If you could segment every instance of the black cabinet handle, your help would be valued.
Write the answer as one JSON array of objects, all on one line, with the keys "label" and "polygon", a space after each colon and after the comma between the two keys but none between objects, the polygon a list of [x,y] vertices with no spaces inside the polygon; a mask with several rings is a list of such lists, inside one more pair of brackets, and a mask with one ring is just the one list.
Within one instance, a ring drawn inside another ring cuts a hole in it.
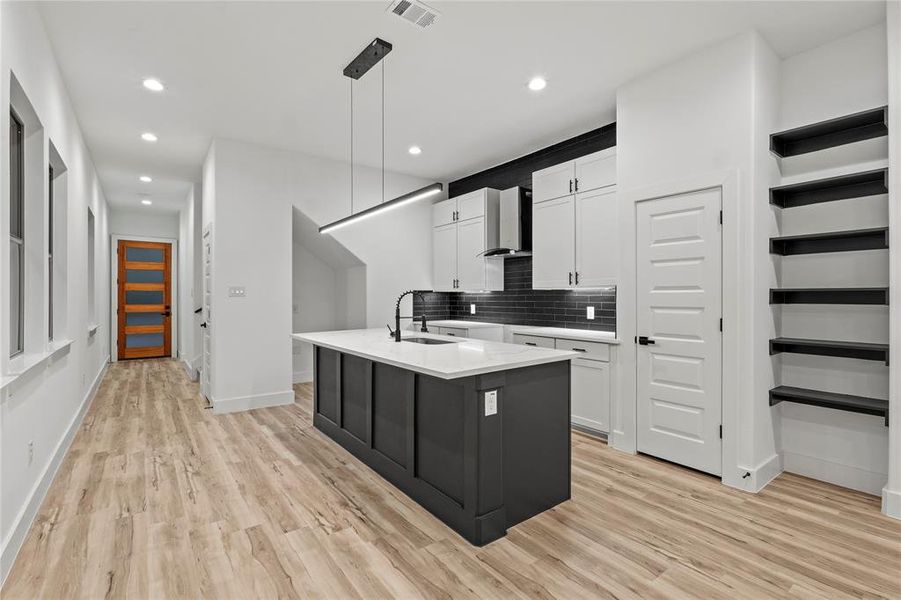
[{"label": "black cabinet handle", "polygon": [[569,182],[569,193],[572,193],[573,191],[573,182],[572,178]]},{"label": "black cabinet handle", "polygon": [[651,339],[646,336],[638,336],[637,341],[639,345],[653,345],[656,343],[655,340]]},{"label": "black cabinet handle", "polygon": [[578,191],[578,178],[575,178],[575,191]]},{"label": "black cabinet handle", "polygon": [[573,283],[573,273],[571,272],[569,272],[569,285],[572,285]]},{"label": "black cabinet handle", "polygon": [[575,273],[575,284],[578,285],[579,283],[579,273],[577,270]]},{"label": "black cabinet handle", "polygon": [[450,332],[446,332],[445,335],[452,336],[456,336],[456,334]]},{"label": "black cabinet handle", "polygon": [[587,350],[586,349],[573,347],[571,350],[579,352],[587,352]]},{"label": "black cabinet handle", "polygon": [[532,346],[536,346],[538,345],[534,342],[524,342],[525,345]]}]

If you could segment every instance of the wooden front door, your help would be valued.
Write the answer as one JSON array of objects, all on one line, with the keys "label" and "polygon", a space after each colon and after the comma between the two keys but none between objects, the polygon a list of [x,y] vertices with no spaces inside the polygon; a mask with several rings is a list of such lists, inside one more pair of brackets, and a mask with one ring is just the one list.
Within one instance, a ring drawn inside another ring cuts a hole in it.
[{"label": "wooden front door", "polygon": [[171,356],[171,244],[120,240],[118,244],[118,335],[117,346],[119,359],[152,358]]}]

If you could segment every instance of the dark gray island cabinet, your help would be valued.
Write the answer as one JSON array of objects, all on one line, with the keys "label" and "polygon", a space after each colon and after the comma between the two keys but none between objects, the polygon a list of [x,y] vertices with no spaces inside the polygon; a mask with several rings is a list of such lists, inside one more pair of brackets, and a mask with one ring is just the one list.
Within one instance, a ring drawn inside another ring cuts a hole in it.
[{"label": "dark gray island cabinet", "polygon": [[[504,536],[507,529],[570,498],[570,353],[544,349],[519,350],[523,346],[466,340],[451,344],[412,348],[418,344],[387,341],[378,343],[369,329],[355,333],[367,336],[388,352],[383,358],[369,344],[364,351],[334,343],[327,346],[309,339],[319,334],[295,334],[295,338],[314,343],[315,426],[470,542],[481,546]],[[479,353],[487,354],[506,353],[508,369],[491,359],[483,368],[462,368],[467,361],[477,366]],[[430,372],[429,363],[448,365],[447,372]]]}]

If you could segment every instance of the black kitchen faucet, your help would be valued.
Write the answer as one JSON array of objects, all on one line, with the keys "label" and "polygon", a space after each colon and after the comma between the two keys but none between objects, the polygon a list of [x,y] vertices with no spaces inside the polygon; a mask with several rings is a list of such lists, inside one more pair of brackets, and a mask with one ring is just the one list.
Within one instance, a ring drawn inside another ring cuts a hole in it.
[{"label": "black kitchen faucet", "polygon": [[[389,333],[395,340],[395,342],[401,342],[400,323],[401,318],[417,319],[415,316],[401,317],[400,312],[400,303],[405,296],[412,294],[418,296],[421,300],[425,301],[423,294],[420,292],[409,290],[402,293],[397,300],[395,312],[395,329],[392,331],[388,325]],[[421,322],[421,332],[428,333],[426,318],[425,314],[420,316]]]}]

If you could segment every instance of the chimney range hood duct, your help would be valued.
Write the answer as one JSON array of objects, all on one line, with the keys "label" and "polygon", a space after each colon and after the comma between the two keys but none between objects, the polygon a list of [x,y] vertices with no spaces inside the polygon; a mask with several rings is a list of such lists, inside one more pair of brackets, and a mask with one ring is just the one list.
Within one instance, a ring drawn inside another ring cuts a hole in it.
[{"label": "chimney range hood duct", "polygon": [[483,254],[487,257],[494,257],[501,258],[531,255],[532,245],[532,212],[531,191],[517,186],[500,192],[500,227],[499,246],[488,250]]}]

